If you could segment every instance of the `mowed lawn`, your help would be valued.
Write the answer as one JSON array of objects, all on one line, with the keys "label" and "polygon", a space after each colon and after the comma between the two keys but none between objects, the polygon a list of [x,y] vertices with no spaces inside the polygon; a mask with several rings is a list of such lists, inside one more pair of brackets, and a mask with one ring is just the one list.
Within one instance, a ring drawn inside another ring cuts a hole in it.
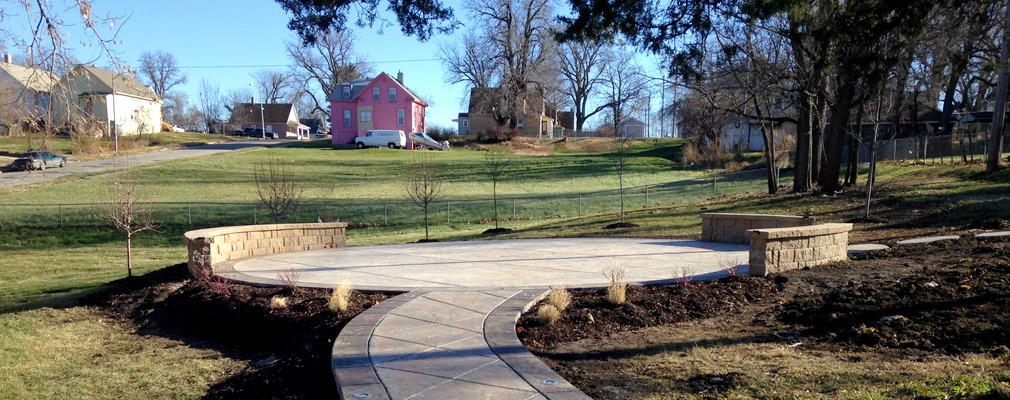
[{"label": "mowed lawn", "polygon": [[[491,198],[491,187],[483,166],[483,152],[461,149],[446,152],[379,149],[333,149],[323,140],[287,147],[246,149],[208,157],[172,161],[142,169],[141,179],[154,201],[173,202],[257,202],[254,178],[255,167],[260,163],[276,160],[288,168],[297,180],[305,186],[307,201],[348,202],[399,201],[408,199],[403,186],[415,158],[425,156],[438,166],[445,179],[443,197],[457,199]],[[617,189],[618,182],[612,158],[605,154],[558,154],[547,156],[513,156],[511,167],[498,183],[498,193],[503,196],[524,196],[577,193]],[[625,185],[632,186],[674,181],[702,175],[702,171],[686,169],[675,161],[679,156],[681,140],[652,140],[640,141],[633,149],[626,172]],[[54,184],[41,184],[29,188],[31,195],[25,196],[25,187],[0,189],[0,203],[93,203],[108,179],[71,179]]]}]

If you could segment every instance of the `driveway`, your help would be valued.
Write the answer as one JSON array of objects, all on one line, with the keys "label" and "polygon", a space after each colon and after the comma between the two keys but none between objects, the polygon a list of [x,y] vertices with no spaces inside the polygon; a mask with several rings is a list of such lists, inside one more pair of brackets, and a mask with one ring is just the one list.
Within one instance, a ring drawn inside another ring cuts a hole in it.
[{"label": "driveway", "polygon": [[178,159],[204,156],[222,152],[252,147],[266,146],[292,142],[284,140],[251,140],[247,141],[228,142],[189,147],[124,156],[98,160],[75,162],[71,162],[62,168],[48,168],[43,171],[16,171],[5,168],[0,176],[0,187],[7,187],[42,182],[74,175],[109,171],[120,165],[142,165]]}]

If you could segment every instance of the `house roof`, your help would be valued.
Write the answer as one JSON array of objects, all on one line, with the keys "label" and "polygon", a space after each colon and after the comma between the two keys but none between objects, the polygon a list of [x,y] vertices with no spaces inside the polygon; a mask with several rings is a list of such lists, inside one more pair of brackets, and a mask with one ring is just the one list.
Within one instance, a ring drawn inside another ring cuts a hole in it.
[{"label": "house roof", "polygon": [[84,80],[83,86],[78,86],[74,88],[78,95],[91,94],[121,94],[156,101],[161,100],[157,94],[149,87],[145,85],[128,73],[121,73],[88,65],[81,64],[74,68],[62,79],[67,80],[69,76],[81,76]]},{"label": "house roof", "polygon": [[261,120],[260,110],[260,106],[263,106],[262,120],[267,124],[289,123],[288,117],[293,113],[294,105],[290,103],[271,103],[267,104],[257,103],[236,103],[230,117],[229,123],[236,124],[259,124]]},{"label": "house roof", "polygon": [[303,120],[300,122],[309,127],[312,132],[321,132],[326,133],[330,131],[329,124],[325,123],[322,119],[316,118],[310,118],[312,119]]},{"label": "house roof", "polygon": [[[385,72],[383,72],[374,78],[370,79],[366,78],[349,81],[338,84],[335,91],[328,96],[328,100],[344,100],[344,101],[357,99],[362,91],[364,91],[371,83],[384,75],[392,81],[408,95],[427,106],[427,103],[422,100],[419,96],[394,77]],[[351,86],[350,98],[343,97],[342,88],[347,85]]]},{"label": "house roof", "polygon": [[566,129],[575,129],[575,111],[558,111],[557,114],[557,121],[559,125]]},{"label": "house roof", "polygon": [[57,80],[55,76],[47,71],[42,70],[9,63],[0,63],[0,69],[21,85],[37,92],[50,92],[52,88]]},{"label": "house roof", "polygon": [[619,126],[643,126],[646,124],[645,123],[638,119],[633,117],[629,117],[624,119],[619,123]]},{"label": "house roof", "polygon": [[[495,107],[499,107],[503,98],[501,94],[502,90],[500,87],[476,87],[471,89],[470,100],[468,111],[469,114],[490,114]],[[523,112],[526,113],[552,114],[552,107],[544,101],[541,90],[537,89],[530,89],[526,91],[526,101],[523,107]]]}]

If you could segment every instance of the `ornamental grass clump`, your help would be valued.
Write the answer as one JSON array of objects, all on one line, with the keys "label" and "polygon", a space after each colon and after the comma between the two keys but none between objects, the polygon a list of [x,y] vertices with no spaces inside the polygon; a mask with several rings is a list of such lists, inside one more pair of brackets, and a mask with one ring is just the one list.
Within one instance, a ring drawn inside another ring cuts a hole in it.
[{"label": "ornamental grass clump", "polygon": [[567,309],[571,303],[571,295],[569,291],[567,291],[565,287],[562,286],[557,288],[552,288],[548,294],[547,299],[548,304],[552,305],[559,311],[563,311]]},{"label": "ornamental grass clump", "polygon": [[280,296],[275,296],[271,298],[270,304],[270,308],[275,309],[282,309],[287,307],[287,298]]},{"label": "ornamental grass clump", "polygon": [[543,304],[537,311],[537,318],[539,322],[543,325],[551,325],[559,319],[560,319],[560,311],[554,306],[550,304]]},{"label": "ornamental grass clump", "polygon": [[607,267],[603,272],[608,281],[608,285],[606,289],[606,300],[613,305],[618,305],[623,304],[626,300],[626,295],[627,285],[625,272],[621,267]]},{"label": "ornamental grass clump", "polygon": [[345,281],[338,284],[334,289],[330,296],[327,304],[330,309],[335,312],[339,312],[346,311],[350,303],[350,299],[353,292],[351,285]]}]

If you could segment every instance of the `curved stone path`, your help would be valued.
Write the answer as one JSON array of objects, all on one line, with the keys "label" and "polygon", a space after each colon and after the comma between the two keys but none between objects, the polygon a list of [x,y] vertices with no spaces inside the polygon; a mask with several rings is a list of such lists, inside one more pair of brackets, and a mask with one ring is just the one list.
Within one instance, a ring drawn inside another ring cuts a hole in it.
[{"label": "curved stone path", "polygon": [[685,272],[700,280],[726,276],[725,267],[747,263],[750,247],[743,245],[660,239],[536,239],[367,246],[288,253],[242,259],[222,264],[218,274],[230,279],[261,284],[281,284],[280,274],[297,272],[300,286],[330,288],[343,280],[360,290],[406,291],[366,310],[348,323],[335,340],[332,351],[332,369],[342,399],[590,399],[526,350],[516,336],[515,323],[520,314],[547,293],[548,286],[564,285],[569,288],[606,286],[603,268],[618,266],[626,272],[628,282],[644,284],[669,282]]}]

